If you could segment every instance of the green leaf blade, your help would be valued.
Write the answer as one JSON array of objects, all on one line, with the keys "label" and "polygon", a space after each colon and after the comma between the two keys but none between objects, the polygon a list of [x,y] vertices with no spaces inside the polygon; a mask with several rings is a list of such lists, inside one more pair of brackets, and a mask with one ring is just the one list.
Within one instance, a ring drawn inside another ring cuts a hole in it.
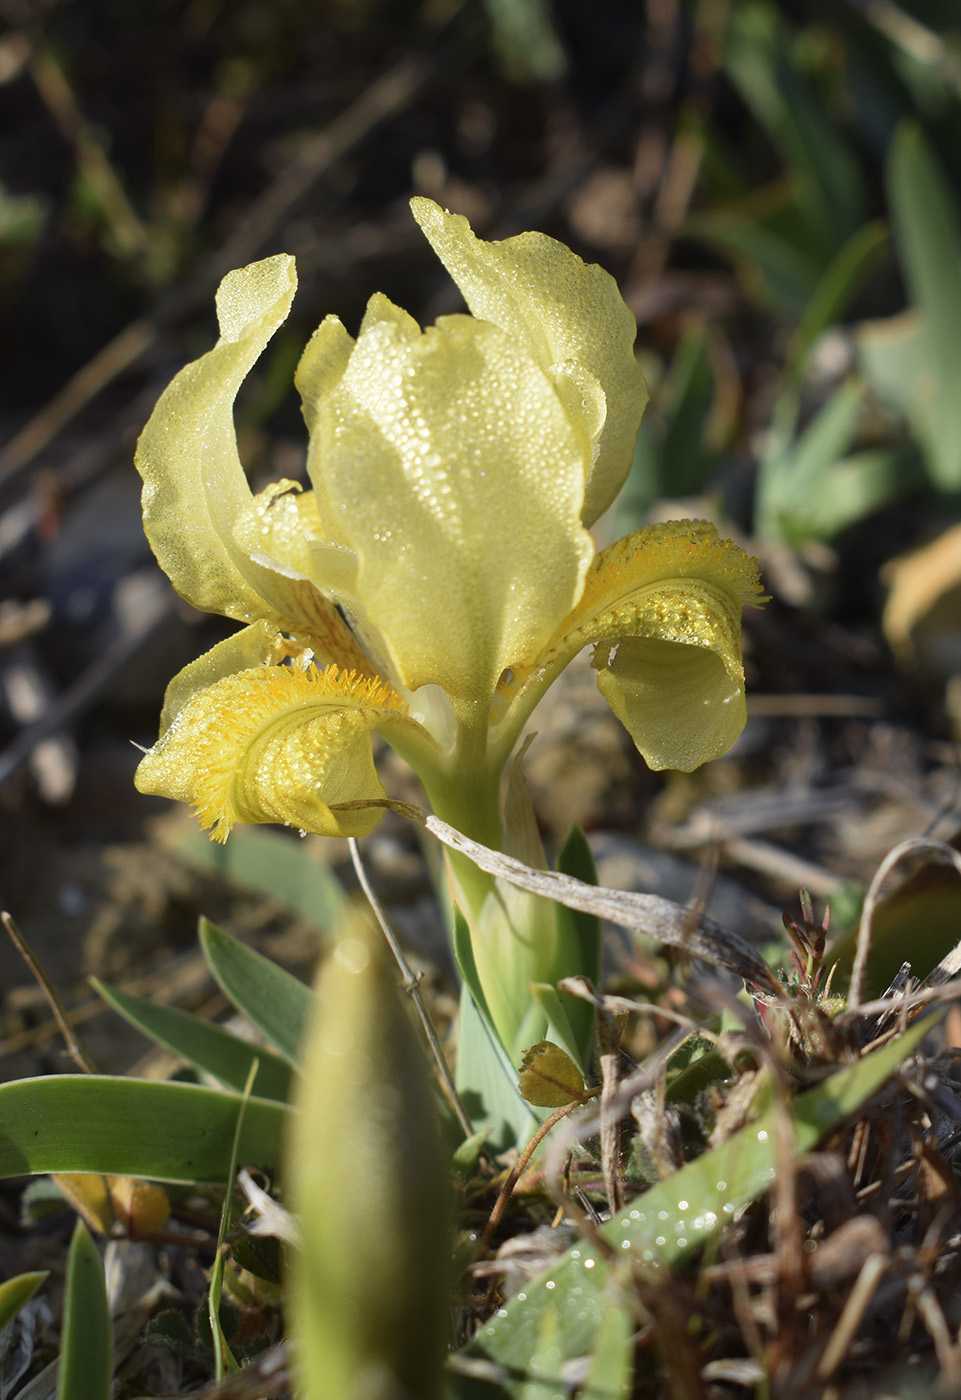
[{"label": "green leaf blade", "polygon": [[[556,912],[558,939],[566,950],[564,961],[574,975],[586,976],[596,987],[600,983],[602,960],[602,930],[600,920],[594,915],[558,906]],[[585,1075],[591,1071],[596,1013],[592,1003],[564,994],[562,1003],[577,1046],[576,1060]],[[596,887],[598,880],[594,858],[583,831],[576,823],[571,829],[557,857],[557,870]]]},{"label": "green leaf blade", "polygon": [[200,923],[200,939],[205,956],[216,980],[227,997],[267,1038],[291,1067],[297,1068],[299,1053],[314,1006],[314,996],[310,988],[274,963],[201,918]]},{"label": "green leaf blade", "polygon": [[48,1271],[32,1271],[13,1277],[0,1284],[0,1332],[8,1325],[49,1276]]},{"label": "green leaf blade", "polygon": [[888,166],[888,186],[900,259],[913,302],[922,317],[922,327],[910,368],[908,417],[924,449],[932,480],[939,489],[953,492],[961,488],[961,398],[956,391],[956,367],[961,361],[961,230],[949,186],[920,128],[912,123],[902,125],[893,141]]},{"label": "green leaf blade", "polygon": [[57,1400],[109,1400],[113,1368],[112,1352],[113,1338],[103,1268],[99,1253],[84,1223],[78,1219],[68,1255],[61,1355],[57,1386]]},{"label": "green leaf blade", "polygon": [[[83,1075],[66,1075],[16,1081],[0,1086],[0,1178],[60,1172],[90,1172],[174,1182],[222,1182],[227,1180],[241,1098],[233,1094],[188,1084]],[[282,1105],[268,1100],[252,1099],[247,1102],[239,1150],[240,1161],[275,1168],[288,1114]]]},{"label": "green leaf blade", "polygon": [[284,1102],[289,1098],[291,1069],[285,1061],[268,1050],[254,1046],[220,1026],[205,1021],[178,1008],[163,1006],[106,985],[94,977],[90,982],[102,998],[134,1027],[196,1068],[237,1092],[244,1090],[254,1059],[259,1065],[253,1091],[256,1096]]}]

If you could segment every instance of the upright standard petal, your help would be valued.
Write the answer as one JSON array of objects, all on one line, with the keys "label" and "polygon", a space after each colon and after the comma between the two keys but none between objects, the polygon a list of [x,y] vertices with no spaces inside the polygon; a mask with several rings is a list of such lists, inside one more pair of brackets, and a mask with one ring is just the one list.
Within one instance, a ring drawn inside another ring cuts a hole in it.
[{"label": "upright standard petal", "polygon": [[352,640],[335,608],[295,566],[303,548],[291,546],[292,559],[252,558],[250,538],[237,538],[236,529],[252,516],[262,512],[261,533],[275,545],[283,539],[268,515],[276,498],[254,501],[240,461],[233,421],[233,403],[241,383],[289,311],[296,284],[293,258],[281,254],[228,274],[216,295],[221,337],[214,349],[182,370],[163,393],[140,439],[135,460],[144,481],[144,528],[156,556],[178,592],[196,607],[248,622],[264,617],[283,629],[316,636],[347,662],[354,659]]},{"label": "upright standard petal", "polygon": [[319,401],[311,451],[312,480],[327,501],[331,538],[350,547],[359,561],[358,589],[368,623],[376,628],[396,674],[408,689],[438,683],[456,705],[488,705],[501,672],[544,645],[580,593],[593,546],[581,522],[585,451],[546,375],[517,342],[494,325],[464,316],[447,317],[421,335],[409,318],[390,315],[378,301],[341,376]]},{"label": "upright standard petal", "polygon": [[411,200],[412,211],[435,251],[459,287],[472,313],[501,327],[517,340],[552,377],[569,413],[588,433],[593,445],[581,519],[590,526],[615,499],[630,469],[636,436],[647,398],[646,384],[633,352],[637,324],[609,274],[597,265],[588,265],[562,243],[540,233],[530,231],[497,243],[480,240],[473,233],[466,218],[444,212],[433,201],[420,197]]},{"label": "upright standard petal", "polygon": [[379,727],[414,725],[402,712],[402,702],[383,683],[330,667],[323,670],[266,664],[222,676],[204,689],[193,688],[203,660],[214,674],[230,661],[210,654],[171,682],[184,702],[153,749],[141,760],[135,779],[138,790],[192,804],[216,840],[225,841],[234,822],[279,823],[328,836],[360,836],[374,829],[383,812],[376,808],[334,813],[333,804],[384,797],[373,763],[370,732]]},{"label": "upright standard petal", "polygon": [[536,665],[541,672],[555,672],[586,645],[594,644],[598,685],[651,768],[689,771],[724,753],[741,733],[746,717],[741,649],[741,608],[763,602],[756,562],[730,540],[720,540],[714,527],[703,521],[679,521],[647,527],[617,542],[596,557],[588,574],[580,601]]},{"label": "upright standard petal", "polygon": [[144,481],[143,503],[145,531],[158,560],[179,593],[199,608],[251,621],[263,610],[262,600],[249,582],[231,534],[234,521],[252,498],[239,458],[233,420],[233,402],[243,380],[290,309],[297,284],[293,258],[280,255],[227,274],[216,296],[221,338],[212,351],[185,367],[165,390],[141,436],[135,460]]}]

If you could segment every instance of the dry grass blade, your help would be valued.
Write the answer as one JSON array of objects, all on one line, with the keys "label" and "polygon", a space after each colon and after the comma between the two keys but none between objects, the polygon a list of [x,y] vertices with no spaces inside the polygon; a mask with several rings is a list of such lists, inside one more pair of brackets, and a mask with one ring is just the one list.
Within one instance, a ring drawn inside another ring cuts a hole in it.
[{"label": "dry grass blade", "polygon": [[678,948],[691,957],[698,958],[741,978],[746,983],[774,995],[780,995],[780,986],[762,958],[745,940],[706,917],[665,898],[590,885],[571,876],[548,870],[537,870],[516,859],[485,847],[416,805],[387,799],[337,804],[334,810],[352,810],[372,806],[384,807],[425,827],[444,845],[467,856],[479,869],[529,892],[628,929],[637,930],[658,941]]},{"label": "dry grass blade", "polygon": [[96,1068],[84,1050],[74,1032],[52,983],[11,915],[5,911],[0,914],[0,919],[13,943],[33,974],[49,1005],[66,1043],[69,1054],[82,1071],[89,1074],[96,1074]]}]

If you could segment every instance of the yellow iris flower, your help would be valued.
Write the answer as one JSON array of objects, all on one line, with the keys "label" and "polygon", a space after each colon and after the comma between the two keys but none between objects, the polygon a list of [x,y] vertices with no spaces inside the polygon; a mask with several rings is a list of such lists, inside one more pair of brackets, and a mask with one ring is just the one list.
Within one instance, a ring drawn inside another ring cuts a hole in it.
[{"label": "yellow iris flower", "polygon": [[281,822],[326,835],[361,835],[377,824],[380,809],[336,810],[338,804],[384,795],[372,759],[371,734],[378,733],[415,766],[439,814],[489,844],[498,844],[500,774],[533,705],[580,649],[592,645],[598,685],[651,767],[691,769],[729,748],[746,718],[739,629],[742,604],[759,601],[755,562],[704,522],[684,521],[644,528],[597,554],[588,529],[615,498],[627,474],[647,391],[632,351],[636,325],[609,275],[537,232],[491,243],[476,239],[466,220],[416,198],[412,211],[474,314],[445,316],[427,331],[382,295],[372,297],[356,340],[330,315],[310,339],[295,376],[309,433],[308,490],[289,480],[252,494],[238,456],[232,405],[241,383],[289,311],[296,284],[293,258],[274,256],[226,276],[217,295],[221,339],[210,352],[181,371],[162,396],[140,440],[136,461],[144,480],[144,526],[155,554],[179,593],[195,606],[247,624],[179,674],[167,690],[159,740],[137,768],[138,788],[189,802],[221,841],[235,822]]}]

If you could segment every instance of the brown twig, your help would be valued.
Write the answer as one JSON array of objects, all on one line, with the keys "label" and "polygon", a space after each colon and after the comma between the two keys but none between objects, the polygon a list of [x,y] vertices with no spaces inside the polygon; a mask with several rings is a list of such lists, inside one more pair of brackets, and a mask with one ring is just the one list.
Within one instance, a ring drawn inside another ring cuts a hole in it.
[{"label": "brown twig", "polygon": [[600,1143],[601,1163],[610,1214],[614,1216],[620,1209],[623,1202],[619,1176],[621,1135],[619,1114],[613,1110],[620,1082],[620,1039],[616,1019],[604,1006],[602,1001],[598,999],[597,1021],[601,1083],[600,1112]]},{"label": "brown twig", "polygon": [[96,1068],[83,1049],[70,1024],[61,1002],[48,976],[9,912],[3,911],[0,917],[12,942],[30,969],[46,999],[63,1036],[70,1056],[82,1071],[88,1074],[96,1074]]},{"label": "brown twig", "polygon": [[597,1088],[586,1091],[573,1101],[558,1108],[539,1125],[513,1165],[500,1191],[484,1230],[480,1243],[482,1250],[488,1249],[494,1231],[502,1220],[511,1196],[520,1178],[540,1144],[555,1125],[601,1092]]}]

